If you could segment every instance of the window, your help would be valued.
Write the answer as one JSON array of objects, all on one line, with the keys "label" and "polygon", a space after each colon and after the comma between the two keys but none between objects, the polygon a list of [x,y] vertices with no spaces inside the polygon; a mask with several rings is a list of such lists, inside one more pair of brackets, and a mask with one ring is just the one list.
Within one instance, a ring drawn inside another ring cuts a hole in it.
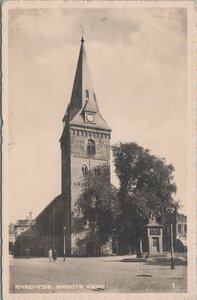
[{"label": "window", "polygon": [[95,175],[98,176],[100,175],[100,168],[101,167],[97,166],[95,168]]},{"label": "window", "polygon": [[87,154],[90,155],[95,155],[96,153],[95,141],[91,139],[89,139],[87,145]]},{"label": "window", "polygon": [[86,98],[89,99],[89,90],[86,90]]},{"label": "window", "polygon": [[82,171],[83,175],[87,175],[88,171],[88,169],[86,165],[84,164],[82,167]]},{"label": "window", "polygon": [[78,107],[78,101],[76,99],[73,104],[73,107],[76,108]]}]

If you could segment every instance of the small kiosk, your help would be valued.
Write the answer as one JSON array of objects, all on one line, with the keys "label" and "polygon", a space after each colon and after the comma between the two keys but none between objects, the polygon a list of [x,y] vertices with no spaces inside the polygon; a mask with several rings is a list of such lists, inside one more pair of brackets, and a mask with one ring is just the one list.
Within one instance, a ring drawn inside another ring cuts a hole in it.
[{"label": "small kiosk", "polygon": [[149,255],[154,254],[159,254],[163,253],[163,226],[156,221],[155,218],[156,217],[151,216],[149,223],[146,225],[147,229],[148,247],[148,249]]}]

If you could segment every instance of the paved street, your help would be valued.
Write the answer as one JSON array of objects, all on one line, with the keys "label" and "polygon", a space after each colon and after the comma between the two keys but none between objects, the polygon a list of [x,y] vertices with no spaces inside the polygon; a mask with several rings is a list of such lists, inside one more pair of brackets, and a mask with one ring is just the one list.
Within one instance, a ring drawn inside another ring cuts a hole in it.
[{"label": "paved street", "polygon": [[44,293],[73,292],[77,293],[92,292],[104,293],[109,292],[135,293],[156,292],[186,292],[187,288],[187,267],[185,261],[179,260],[174,270],[170,270],[170,262],[166,260],[145,262],[122,262],[123,257],[117,256],[111,257],[77,258],[66,258],[66,262],[62,262],[62,258],[58,258],[57,262],[49,262],[47,258],[33,258],[29,259],[19,258],[12,258],[10,262],[10,293]]}]

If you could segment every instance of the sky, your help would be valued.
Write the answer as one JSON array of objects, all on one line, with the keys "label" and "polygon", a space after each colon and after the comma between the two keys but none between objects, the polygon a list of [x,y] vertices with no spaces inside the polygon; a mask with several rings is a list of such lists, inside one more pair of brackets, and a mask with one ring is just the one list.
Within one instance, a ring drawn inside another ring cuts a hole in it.
[{"label": "sky", "polygon": [[[15,223],[17,219],[26,218],[30,210],[35,218],[53,198],[61,193],[61,156],[59,140],[63,128],[62,119],[67,106],[70,100],[81,40],[80,24],[84,26],[84,35],[86,51],[100,110],[105,120],[112,129],[111,145],[118,142],[135,142],[140,145],[151,150],[152,154],[166,158],[166,162],[175,165],[175,181],[177,185],[177,193],[174,199],[179,199],[185,213],[187,206],[187,132],[188,127],[187,112],[187,11],[183,8],[134,8],[109,8],[13,9],[9,11],[8,36],[8,65],[9,113],[8,117],[9,141],[8,153],[9,163],[9,200],[10,222]],[[118,181],[114,173],[112,163],[112,183],[118,186]]]}]

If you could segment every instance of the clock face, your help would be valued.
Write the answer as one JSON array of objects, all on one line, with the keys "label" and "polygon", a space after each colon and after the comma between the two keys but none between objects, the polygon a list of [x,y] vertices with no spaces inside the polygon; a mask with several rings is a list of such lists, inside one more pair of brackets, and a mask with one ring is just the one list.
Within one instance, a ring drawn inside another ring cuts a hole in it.
[{"label": "clock face", "polygon": [[94,116],[90,114],[87,114],[86,116],[86,120],[91,123],[94,121]]}]

